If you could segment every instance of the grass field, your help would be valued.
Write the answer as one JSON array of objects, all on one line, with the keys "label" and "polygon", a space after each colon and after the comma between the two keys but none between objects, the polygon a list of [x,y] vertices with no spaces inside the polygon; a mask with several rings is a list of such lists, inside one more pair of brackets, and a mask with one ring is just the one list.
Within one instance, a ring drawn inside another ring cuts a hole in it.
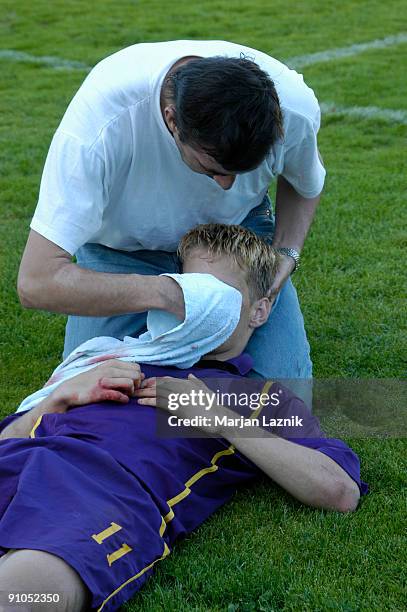
[{"label": "grass field", "polygon": [[[48,56],[94,65],[100,58],[135,42],[185,38],[226,39],[252,46],[283,60],[372,41],[403,33],[402,15],[406,4],[400,0],[287,1],[241,0],[167,3],[160,1],[87,0],[21,1],[0,0],[0,199],[1,212],[0,239],[1,292],[0,317],[0,400],[2,417],[13,411],[21,399],[40,386],[60,359],[65,318],[53,314],[27,311],[21,309],[15,290],[17,270],[35,206],[41,172],[50,140],[68,103],[86,74],[86,70],[67,66],[59,68],[32,58]],[[316,378],[394,378],[403,376],[403,340],[405,346],[405,261],[406,215],[405,155],[407,116],[405,76],[406,38],[345,56],[337,51],[329,60],[309,61],[301,71],[321,102],[332,110],[324,115],[319,140],[328,175],[324,197],[304,250],[302,270],[296,278],[311,346]],[[363,479],[370,483],[371,493],[352,516],[306,509],[266,481],[246,489],[183,543],[157,568],[156,576],[125,609],[154,612],[158,610],[229,612],[309,610],[321,611],[406,610],[407,602],[401,576],[406,573],[402,526],[405,515],[405,439],[349,440],[362,459]],[[15,52],[28,54],[22,62]]]}]

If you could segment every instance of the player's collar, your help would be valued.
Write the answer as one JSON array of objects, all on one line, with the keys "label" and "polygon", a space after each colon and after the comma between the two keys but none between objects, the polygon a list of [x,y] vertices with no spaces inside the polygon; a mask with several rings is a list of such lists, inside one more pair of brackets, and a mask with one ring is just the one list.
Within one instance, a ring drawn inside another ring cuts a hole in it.
[{"label": "player's collar", "polygon": [[194,368],[211,368],[224,370],[244,376],[253,368],[253,358],[247,353],[244,352],[236,357],[225,361],[210,359],[204,357],[194,365]]}]

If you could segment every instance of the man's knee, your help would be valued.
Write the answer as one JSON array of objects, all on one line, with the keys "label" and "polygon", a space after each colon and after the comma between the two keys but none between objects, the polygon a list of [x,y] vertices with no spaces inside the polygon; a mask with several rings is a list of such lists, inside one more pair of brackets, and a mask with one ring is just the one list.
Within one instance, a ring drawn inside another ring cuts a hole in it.
[{"label": "man's knee", "polygon": [[27,602],[17,603],[19,612],[36,610],[34,612],[80,612],[86,609],[89,599],[89,591],[77,572],[61,558],[43,551],[21,549],[9,552],[4,558],[3,562],[0,566],[0,591],[1,595],[0,612],[10,612],[14,609],[9,596],[19,593],[24,594],[24,599],[27,594],[53,594],[53,602],[39,602],[31,604]]}]

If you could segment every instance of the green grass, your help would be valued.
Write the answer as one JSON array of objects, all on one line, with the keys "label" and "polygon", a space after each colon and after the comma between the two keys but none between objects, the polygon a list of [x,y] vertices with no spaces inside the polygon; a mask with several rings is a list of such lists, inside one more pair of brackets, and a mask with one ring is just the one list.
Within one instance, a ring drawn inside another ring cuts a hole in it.
[{"label": "green grass", "polygon": [[[345,516],[306,509],[266,481],[240,492],[235,499],[174,550],[149,583],[125,609],[155,612],[159,610],[229,612],[285,610],[352,611],[367,610],[404,610],[407,605],[400,578],[405,569],[401,533],[405,509],[403,490],[405,440],[351,440],[361,457],[363,477],[371,484],[371,492],[354,515]],[[406,219],[405,192],[405,126],[383,121],[352,119],[342,115],[324,117],[319,140],[328,175],[324,197],[304,250],[303,267],[296,279],[312,350],[315,376],[322,378],[400,378],[405,372],[405,295],[402,290]],[[92,64],[115,50],[135,42],[185,38],[224,38],[262,49],[280,59],[376,39],[403,31],[404,2],[398,0],[333,2],[281,0],[178,2],[100,0],[97,4],[80,0],[22,2],[1,1],[0,46],[39,55],[51,55]],[[0,324],[0,378],[1,416],[12,412],[23,397],[40,386],[60,359],[64,328],[63,316],[21,310],[15,289],[17,271],[35,204],[42,167],[52,134],[85,73],[0,60],[0,185],[1,201],[0,251],[1,281]],[[403,62],[406,44],[303,68],[304,77],[320,100],[346,106],[370,106],[406,110]]]}]

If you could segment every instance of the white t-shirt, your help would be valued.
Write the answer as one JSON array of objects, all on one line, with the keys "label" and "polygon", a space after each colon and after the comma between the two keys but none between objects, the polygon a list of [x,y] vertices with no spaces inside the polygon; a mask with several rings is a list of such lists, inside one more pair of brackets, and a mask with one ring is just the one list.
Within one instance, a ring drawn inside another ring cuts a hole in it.
[{"label": "white t-shirt", "polygon": [[[241,45],[222,41],[173,41],[169,42],[138,44],[124,49],[101,61],[90,73],[71,102],[53,138],[43,172],[38,204],[30,227],[71,254],[85,243],[98,243],[112,248],[131,251],[141,249],[174,251],[183,233],[200,223],[218,222],[230,224],[239,223],[261,202],[273,178],[281,173],[303,197],[312,198],[320,193],[324,183],[325,171],[318,157],[316,136],[320,125],[320,110],[314,93],[303,81],[303,77],[268,55]],[[238,175],[232,187],[225,192],[211,177],[193,172],[182,160],[173,138],[166,126],[160,110],[160,92],[164,77],[174,63],[186,55],[240,57],[243,52],[273,78],[284,116],[285,141],[276,143],[263,163],[253,171]]]}]

